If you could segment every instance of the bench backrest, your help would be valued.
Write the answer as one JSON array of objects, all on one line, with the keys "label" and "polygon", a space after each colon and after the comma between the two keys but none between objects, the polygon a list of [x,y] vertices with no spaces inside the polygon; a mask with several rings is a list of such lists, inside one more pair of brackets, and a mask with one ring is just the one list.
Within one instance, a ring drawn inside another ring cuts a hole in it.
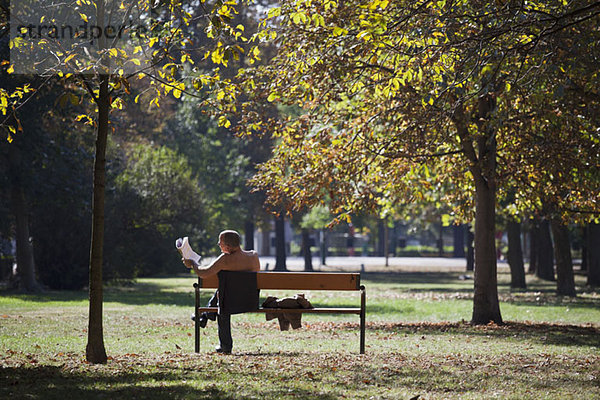
[{"label": "bench backrest", "polygon": [[[262,271],[257,273],[257,283],[258,289],[287,290],[337,290],[341,291],[348,290],[360,290],[360,273],[337,273],[315,272],[272,272]],[[214,275],[204,279],[199,279],[199,288],[218,288],[218,277]]]}]

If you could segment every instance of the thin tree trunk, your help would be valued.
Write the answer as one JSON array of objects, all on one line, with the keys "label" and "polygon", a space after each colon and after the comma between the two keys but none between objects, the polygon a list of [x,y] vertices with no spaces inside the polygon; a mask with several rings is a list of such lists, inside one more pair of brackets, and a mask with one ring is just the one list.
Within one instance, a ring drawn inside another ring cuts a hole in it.
[{"label": "thin tree trunk", "polygon": [[600,287],[600,224],[595,223],[591,223],[588,225],[587,244],[587,284],[593,287]]},{"label": "thin tree trunk", "polygon": [[529,233],[530,237],[529,258],[529,264],[528,273],[532,274],[536,274],[537,272],[539,261],[539,237],[540,233],[539,222],[536,218],[535,220],[532,220],[530,231]]},{"label": "thin tree trunk", "polygon": [[304,267],[305,271],[313,271],[312,258],[309,230],[306,228],[302,228],[301,232],[302,238],[302,251],[304,259]]},{"label": "thin tree trunk", "polygon": [[108,117],[110,105],[108,86],[109,78],[106,74],[101,77],[99,94],[97,103],[98,109],[98,119],[96,149],[94,168],[94,179],[92,213],[93,214],[91,247],[90,254],[89,289],[89,313],[88,342],[86,348],[86,357],[87,361],[95,364],[106,363],[107,359],[103,338],[103,286],[102,278],[104,231],[105,172],[107,139],[108,129]]},{"label": "thin tree trunk", "polygon": [[378,222],[378,239],[377,254],[380,258],[385,256],[385,224],[383,219],[379,219]]},{"label": "thin tree trunk", "polygon": [[328,253],[328,248],[327,233],[324,229],[320,229],[319,233],[320,251],[320,255],[321,265],[326,265],[326,260]]},{"label": "thin tree trunk", "polygon": [[264,229],[261,231],[262,235],[261,253],[259,253],[263,256],[270,256],[271,254],[270,248],[271,248],[270,228],[268,229]]},{"label": "thin tree trunk", "polygon": [[557,294],[566,296],[575,297],[576,295],[573,266],[570,247],[570,243],[567,226],[560,221],[552,218],[551,225],[554,241],[557,275]]},{"label": "thin tree trunk", "polygon": [[464,223],[459,225],[452,225],[453,235],[453,258],[461,258],[465,257],[465,227]]},{"label": "thin tree trunk", "polygon": [[389,231],[387,223],[387,220],[384,220],[383,228],[384,232],[383,244],[383,248],[385,260],[385,266],[388,267],[389,265]]},{"label": "thin tree trunk", "polygon": [[439,230],[438,249],[438,253],[439,257],[443,257],[444,255],[444,250],[443,231],[443,224],[444,223],[440,222],[439,226]]},{"label": "thin tree trunk", "polygon": [[521,224],[511,219],[507,224],[508,248],[508,253],[507,257],[511,273],[511,288],[526,288],[525,274],[521,241]]},{"label": "thin tree trunk", "polygon": [[466,230],[467,244],[466,267],[466,271],[474,271],[475,260],[474,253],[474,234],[472,229],[470,225],[468,225]]},{"label": "thin tree trunk", "polygon": [[244,227],[244,246],[245,250],[254,250],[254,224],[252,220],[249,220],[245,222]]},{"label": "thin tree trunk", "polygon": [[554,254],[552,240],[550,232],[550,225],[548,220],[544,219],[539,223],[538,238],[538,263],[536,271],[536,275],[541,279],[551,281],[555,281],[554,268]]},{"label": "thin tree trunk", "polygon": [[22,157],[21,150],[16,143],[11,143],[8,154],[11,188],[11,199],[13,212],[15,217],[16,231],[16,256],[18,283],[19,289],[26,292],[38,292],[42,290],[36,278],[35,263],[33,249],[33,245],[30,239],[29,220],[29,214],[26,195],[22,183]]},{"label": "thin tree trunk", "polygon": [[275,271],[287,271],[286,262],[285,236],[285,230],[284,217],[283,213],[276,217],[275,222],[275,228],[276,256],[276,260]]},{"label": "thin tree trunk", "polygon": [[588,225],[587,225],[583,227],[582,232],[581,258],[581,271],[587,271],[588,255]]},{"label": "thin tree trunk", "polygon": [[29,218],[25,194],[22,187],[12,187],[12,200],[14,209],[16,224],[16,250],[17,272],[19,280],[19,289],[28,292],[37,292],[41,291],[41,287],[38,283],[36,278],[34,257],[33,250],[33,244],[30,238],[29,223]]},{"label": "thin tree trunk", "polygon": [[[393,227],[391,231],[391,236],[388,242],[391,247],[388,252],[394,257],[398,256],[397,255],[398,236],[397,233],[397,224],[394,220],[393,225]],[[388,234],[389,237],[389,232]],[[389,227],[388,230],[389,231]]]}]

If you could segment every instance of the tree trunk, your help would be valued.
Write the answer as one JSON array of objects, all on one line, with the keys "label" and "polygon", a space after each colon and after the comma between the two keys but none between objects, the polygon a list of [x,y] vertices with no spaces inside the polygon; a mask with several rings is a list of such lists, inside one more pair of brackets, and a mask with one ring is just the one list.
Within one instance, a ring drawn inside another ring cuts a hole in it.
[{"label": "tree trunk", "polygon": [[110,78],[104,74],[100,79],[100,88],[97,102],[98,110],[98,117],[96,149],[94,168],[93,202],[92,207],[92,232],[90,256],[89,285],[89,313],[88,342],[86,348],[86,357],[87,361],[95,364],[106,363],[107,359],[103,338],[103,286],[102,278],[104,231],[105,170],[107,137],[108,131],[108,117],[110,105],[108,84]]},{"label": "tree trunk", "polygon": [[270,248],[271,248],[270,228],[268,229],[264,229],[261,231],[262,235],[261,252],[260,251],[261,256],[270,256],[271,254]]},{"label": "tree trunk", "polygon": [[503,323],[500,311],[497,288],[497,266],[495,236],[495,209],[496,197],[495,186],[490,186],[489,182],[480,177],[476,181],[475,241],[474,302],[472,320],[472,324],[486,324],[492,321],[498,324]]},{"label": "tree trunk", "polygon": [[[489,94],[478,98],[478,111],[477,122],[479,134],[475,140],[477,151],[472,147],[473,139],[469,139],[470,148],[465,149],[467,157],[474,162],[471,167],[475,185],[475,244],[474,303],[471,323],[476,324],[486,324],[492,321],[498,324],[503,323],[500,311],[497,287],[497,261],[495,231],[496,207],[496,142],[494,129],[487,124],[496,107],[496,101],[493,95]],[[486,83],[491,86],[490,82]]]},{"label": "tree trunk", "polygon": [[254,224],[252,220],[249,220],[245,222],[244,227],[244,242],[245,250],[254,250]]},{"label": "tree trunk", "polygon": [[553,247],[550,231],[550,225],[547,219],[543,219],[539,224],[537,240],[538,248],[537,258],[538,262],[536,274],[540,279],[551,281],[555,281]]},{"label": "tree trunk", "polygon": [[459,225],[452,225],[453,235],[453,258],[465,258],[465,227],[464,223]]},{"label": "tree trunk", "polygon": [[526,288],[525,274],[521,241],[521,224],[511,219],[507,224],[508,248],[508,253],[507,257],[511,273],[511,288]]},{"label": "tree trunk", "polygon": [[587,271],[588,257],[588,225],[587,225],[583,227],[582,232],[581,258],[581,271]]},{"label": "tree trunk", "polygon": [[[391,237],[389,238],[388,243],[391,247],[388,252],[393,256],[391,257],[396,257],[397,255],[398,238],[397,231],[397,224],[394,220],[392,231],[391,229]],[[354,251],[352,251],[352,256],[354,255]],[[388,237],[390,235],[388,232]],[[389,228],[388,227],[388,231],[389,232]],[[354,245],[354,241],[353,239],[353,243]],[[354,247],[351,248],[354,249]]]},{"label": "tree trunk", "polygon": [[319,233],[320,251],[320,255],[321,265],[326,265],[326,260],[328,251],[327,234],[325,230],[324,229],[320,229]]},{"label": "tree trunk", "polygon": [[593,287],[600,287],[600,224],[595,223],[591,223],[588,225],[587,240],[587,284]]},{"label": "tree trunk", "polygon": [[275,218],[275,233],[276,255],[276,264],[274,270],[277,271],[286,271],[286,260],[285,237],[285,231],[284,216],[285,215],[281,214]]},{"label": "tree trunk", "polygon": [[384,220],[383,229],[384,234],[383,243],[383,248],[385,260],[385,266],[388,267],[389,265],[389,230],[387,224],[387,220]]},{"label": "tree trunk", "polygon": [[33,245],[30,238],[29,221],[29,213],[25,191],[22,184],[23,180],[22,173],[22,155],[17,143],[9,144],[9,154],[8,154],[11,188],[11,196],[12,208],[14,213],[16,226],[16,256],[18,283],[19,289],[28,292],[38,292],[42,290],[36,278],[35,263],[33,249]]},{"label": "tree trunk", "polygon": [[554,246],[556,262],[557,278],[557,294],[566,296],[575,297],[576,295],[573,267],[568,230],[567,226],[560,221],[552,218],[551,224],[552,232],[554,239]]},{"label": "tree trunk", "polygon": [[313,271],[312,258],[311,248],[310,243],[310,237],[309,232],[307,228],[302,228],[301,232],[302,238],[302,251],[304,259],[304,267],[305,271]]},{"label": "tree trunk", "polygon": [[41,287],[37,281],[35,271],[35,264],[33,250],[33,244],[30,237],[29,224],[29,218],[25,194],[22,187],[12,187],[12,200],[14,209],[16,224],[16,250],[17,272],[19,280],[19,289],[28,292],[37,292],[41,291]]},{"label": "tree trunk", "polygon": [[539,222],[538,220],[532,220],[532,222],[529,234],[530,239],[529,256],[529,265],[528,272],[532,274],[537,273],[538,266],[539,246],[539,237],[540,233]]},{"label": "tree trunk", "polygon": [[382,257],[386,256],[385,255],[385,238],[386,234],[385,229],[385,224],[383,219],[379,219],[377,224],[378,226],[378,237],[377,256]]},{"label": "tree trunk", "polygon": [[440,220],[439,227],[439,238],[437,242],[438,248],[438,255],[439,257],[443,257],[444,255],[444,247],[443,234],[444,226],[443,228],[443,224]]},{"label": "tree trunk", "polygon": [[[476,324],[486,324],[492,321],[498,324],[503,323],[500,311],[497,287],[497,266],[495,237],[496,177],[496,149],[495,130],[486,124],[496,107],[495,99],[491,93],[480,97],[478,101],[478,114],[476,118],[479,133],[475,139],[469,129],[469,121],[462,106],[457,103],[453,118],[461,143],[462,151],[469,163],[469,168],[473,176],[475,188],[475,242],[474,247],[475,261],[473,311],[471,323]],[[484,84],[491,85],[488,81]]]},{"label": "tree trunk", "polygon": [[470,225],[468,225],[466,230],[467,244],[466,267],[466,271],[474,271],[474,266],[475,262],[474,255],[474,234]]}]

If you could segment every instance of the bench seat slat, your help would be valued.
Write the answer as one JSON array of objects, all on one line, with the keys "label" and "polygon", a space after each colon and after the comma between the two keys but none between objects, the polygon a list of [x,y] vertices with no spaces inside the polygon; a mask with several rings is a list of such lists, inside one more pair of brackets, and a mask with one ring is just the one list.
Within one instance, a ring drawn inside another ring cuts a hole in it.
[{"label": "bench seat slat", "polygon": [[[326,314],[338,313],[343,314],[360,314],[361,310],[360,308],[314,308],[310,309],[296,308],[261,308],[248,312],[255,313],[303,313]],[[200,313],[205,312],[217,312],[219,308],[215,307],[199,307],[198,310]]]}]

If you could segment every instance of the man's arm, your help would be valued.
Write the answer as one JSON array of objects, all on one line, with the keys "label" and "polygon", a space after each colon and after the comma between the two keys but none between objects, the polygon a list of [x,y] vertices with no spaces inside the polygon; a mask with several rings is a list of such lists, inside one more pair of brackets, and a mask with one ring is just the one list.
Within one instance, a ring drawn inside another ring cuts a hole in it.
[{"label": "man's arm", "polygon": [[223,253],[213,261],[210,265],[205,268],[201,268],[195,261],[191,260],[184,259],[182,260],[185,266],[194,270],[198,277],[203,278],[213,275],[219,272],[223,267],[224,262],[223,257],[226,255]]}]

